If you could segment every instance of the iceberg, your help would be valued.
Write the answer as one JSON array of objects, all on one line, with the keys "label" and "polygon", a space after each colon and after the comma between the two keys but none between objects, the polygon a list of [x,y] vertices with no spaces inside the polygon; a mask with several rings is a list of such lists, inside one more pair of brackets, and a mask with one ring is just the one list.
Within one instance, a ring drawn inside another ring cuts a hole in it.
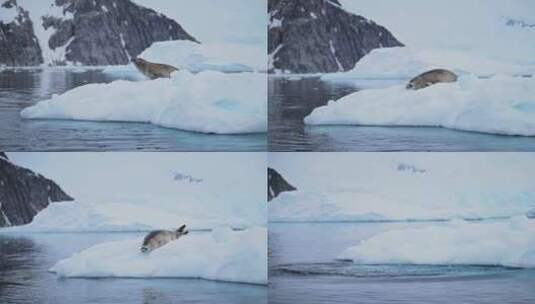
[{"label": "iceberg", "polygon": [[195,73],[209,70],[229,73],[246,72],[265,72],[267,68],[267,62],[265,59],[265,47],[260,44],[245,44],[225,42],[226,43],[197,43],[185,40],[179,41],[167,41],[154,43],[138,56],[148,61],[153,62],[169,64],[181,69],[185,69]]},{"label": "iceberg", "polygon": [[210,233],[190,234],[178,240],[171,242],[149,254],[140,253],[141,238],[119,241],[108,242],[96,245],[58,262],[49,270],[61,277],[108,278],[112,277],[135,278],[196,278],[212,280],[267,285],[267,229],[256,227],[241,231],[233,231],[227,227],[219,227]]},{"label": "iceberg", "polygon": [[81,120],[137,122],[150,123],[165,127],[204,133],[231,134],[267,132],[267,83],[265,74],[250,73],[227,74],[210,71],[193,74],[187,71],[180,71],[172,74],[171,79],[160,79],[135,82],[120,80],[107,84],[91,84],[79,87],[60,95],[53,95],[51,99],[42,101],[21,111],[21,117],[29,119],[64,119]]},{"label": "iceberg", "polygon": [[402,84],[382,89],[372,89],[360,91],[343,97],[336,101],[331,101],[326,105],[315,109],[310,115],[305,118],[305,123],[309,125],[364,125],[387,126],[427,126],[451,128],[459,130],[508,135],[535,136],[535,78],[527,78],[499,75],[486,79],[482,79],[472,75],[458,77],[457,83],[441,83],[419,90],[406,90]]},{"label": "iceberg", "polygon": [[489,76],[500,74],[513,76],[524,75],[531,75],[535,74],[535,64],[518,64],[513,62],[490,59],[480,55],[460,50],[442,49],[418,49],[410,47],[394,47],[392,48],[382,48],[373,50],[356,63],[354,68],[350,71],[325,74],[320,77],[324,80],[365,79],[405,79],[412,78],[428,70],[441,68],[451,70],[460,75],[473,74],[479,76]]},{"label": "iceberg", "polygon": [[412,228],[388,231],[365,240],[354,246],[348,248],[339,255],[340,259],[352,260],[357,263],[368,264],[416,264],[439,265],[483,265],[513,267],[535,267],[535,221],[529,219],[525,216],[518,216],[506,221],[467,222],[460,219],[444,225],[435,225],[422,228]]}]

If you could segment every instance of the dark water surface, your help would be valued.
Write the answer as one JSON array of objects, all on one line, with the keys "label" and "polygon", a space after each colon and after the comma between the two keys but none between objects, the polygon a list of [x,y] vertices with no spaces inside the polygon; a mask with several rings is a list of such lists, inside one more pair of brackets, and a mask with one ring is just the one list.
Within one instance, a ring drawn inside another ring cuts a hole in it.
[{"label": "dark water surface", "polygon": [[270,76],[268,81],[269,102],[268,106],[269,122],[268,148],[272,151],[535,151],[535,137],[508,136],[459,131],[442,128],[428,127],[381,127],[359,126],[305,126],[303,120],[314,108],[324,105],[330,100],[335,100],[362,89],[386,87],[406,81],[404,80],[351,80],[343,82],[334,82],[322,81],[318,77],[296,78],[295,79]]},{"label": "dark water surface", "polygon": [[87,70],[54,68],[56,69],[12,69],[0,70],[0,150],[9,151],[121,151],[266,151],[266,134],[226,135],[205,134],[165,128],[149,124],[140,123],[98,122],[62,120],[33,120],[21,119],[20,112],[23,108],[33,105],[42,100],[48,99],[54,94],[60,94],[79,86],[91,83],[108,83],[118,79],[135,80],[140,77],[134,72],[125,72],[118,74],[107,74],[97,69]]},{"label": "dark water surface", "polygon": [[103,242],[140,237],[135,233],[42,233],[40,234],[0,234],[0,303],[7,304],[48,303],[52,304],[127,303],[152,304],[187,303],[236,303],[241,304],[258,303],[262,304],[267,302],[267,287],[260,286],[192,279],[131,279],[111,278],[105,279],[59,278],[48,270],[58,261],[84,249]]},{"label": "dark water surface", "polygon": [[406,303],[411,304],[444,303],[535,303],[535,270],[529,269],[484,266],[430,265],[360,265],[352,262],[337,260],[337,256],[348,247],[356,245],[360,241],[387,230],[428,225],[440,225],[444,223],[269,223],[269,303]]}]

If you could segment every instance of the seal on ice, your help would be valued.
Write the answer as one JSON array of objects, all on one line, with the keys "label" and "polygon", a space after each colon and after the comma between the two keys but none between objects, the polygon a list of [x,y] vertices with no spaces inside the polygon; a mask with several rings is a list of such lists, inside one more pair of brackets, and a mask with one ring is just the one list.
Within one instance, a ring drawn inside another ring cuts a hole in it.
[{"label": "seal on ice", "polygon": [[148,253],[156,249],[161,247],[170,242],[179,238],[184,235],[188,234],[189,230],[186,230],[186,225],[182,225],[180,228],[174,231],[166,230],[156,230],[152,231],[144,238],[143,243],[141,249],[140,249],[142,253]]},{"label": "seal on ice", "polygon": [[435,69],[423,73],[410,80],[406,87],[406,89],[418,90],[427,87],[436,83],[455,82],[457,81],[458,77],[456,74],[448,70],[442,69]]},{"label": "seal on ice", "polygon": [[133,60],[134,64],[139,71],[151,79],[164,78],[170,78],[170,76],[173,72],[178,70],[178,69],[170,65],[157,63],[153,63],[145,60],[141,58],[137,58]]}]

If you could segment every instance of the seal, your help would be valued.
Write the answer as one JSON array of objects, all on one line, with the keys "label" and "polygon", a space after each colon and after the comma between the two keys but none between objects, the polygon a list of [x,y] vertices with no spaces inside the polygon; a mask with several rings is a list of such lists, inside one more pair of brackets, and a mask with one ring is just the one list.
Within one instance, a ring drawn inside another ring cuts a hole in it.
[{"label": "seal", "polygon": [[188,234],[190,232],[186,229],[186,225],[182,225],[180,228],[174,231],[166,230],[156,230],[152,231],[144,238],[143,243],[140,249],[142,253],[148,253],[158,248],[163,246],[168,243],[179,238],[184,235]]},{"label": "seal", "polygon": [[151,79],[164,78],[170,78],[171,73],[178,70],[178,69],[170,65],[157,63],[153,63],[145,60],[141,58],[137,58],[133,60],[133,62],[138,70],[146,76]]},{"label": "seal", "polygon": [[436,83],[456,82],[458,78],[456,74],[448,70],[442,69],[435,69],[423,73],[410,80],[406,87],[406,89],[418,90],[427,87]]}]

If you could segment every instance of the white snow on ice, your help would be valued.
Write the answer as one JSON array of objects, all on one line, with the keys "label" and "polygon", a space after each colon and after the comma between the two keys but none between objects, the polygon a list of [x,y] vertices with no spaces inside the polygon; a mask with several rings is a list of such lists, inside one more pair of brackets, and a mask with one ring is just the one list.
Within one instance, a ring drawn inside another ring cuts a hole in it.
[{"label": "white snow on ice", "polygon": [[305,123],[311,125],[364,125],[397,126],[430,126],[497,134],[535,136],[535,78],[527,78],[499,75],[486,79],[480,79],[474,76],[461,76],[456,83],[441,83],[419,90],[406,90],[402,84],[383,89],[372,89],[360,91],[343,97],[336,101],[330,101],[328,105],[317,108],[305,119]]},{"label": "white snow on ice", "polygon": [[171,79],[161,79],[133,82],[120,80],[107,84],[90,84],[73,89],[61,95],[54,95],[51,99],[43,101],[22,111],[20,116],[27,118],[71,119],[76,120],[144,122],[177,129],[207,133],[228,134],[266,132],[267,126],[267,83],[265,74],[250,73],[225,74],[217,72],[205,72],[194,74],[187,71],[174,72]]},{"label": "white snow on ice", "polygon": [[208,70],[212,70],[224,72],[240,72],[265,71],[267,63],[265,56],[265,48],[258,44],[222,43],[205,43],[199,44],[191,41],[184,40],[180,41],[173,41],[157,42],[153,44],[138,56],[148,61],[169,64],[181,69],[186,69],[192,72],[198,72]]},{"label": "white snow on ice", "polygon": [[458,220],[442,225],[434,225],[422,228],[410,228],[388,231],[375,236],[347,249],[339,255],[339,259],[350,259],[357,263],[368,264],[418,264],[441,265],[484,265],[518,267],[535,267],[535,221],[524,216],[518,216],[507,221],[485,222],[476,222],[472,223]]},{"label": "white snow on ice", "polygon": [[144,254],[140,252],[141,239],[136,239],[103,243],[84,250],[66,259],[60,261],[49,270],[61,277],[81,277],[104,278],[111,277],[154,278],[199,278],[212,280],[259,284],[267,284],[267,228],[251,228],[244,231],[236,232],[227,227],[219,227],[211,233],[197,234],[191,233],[148,254]]}]

